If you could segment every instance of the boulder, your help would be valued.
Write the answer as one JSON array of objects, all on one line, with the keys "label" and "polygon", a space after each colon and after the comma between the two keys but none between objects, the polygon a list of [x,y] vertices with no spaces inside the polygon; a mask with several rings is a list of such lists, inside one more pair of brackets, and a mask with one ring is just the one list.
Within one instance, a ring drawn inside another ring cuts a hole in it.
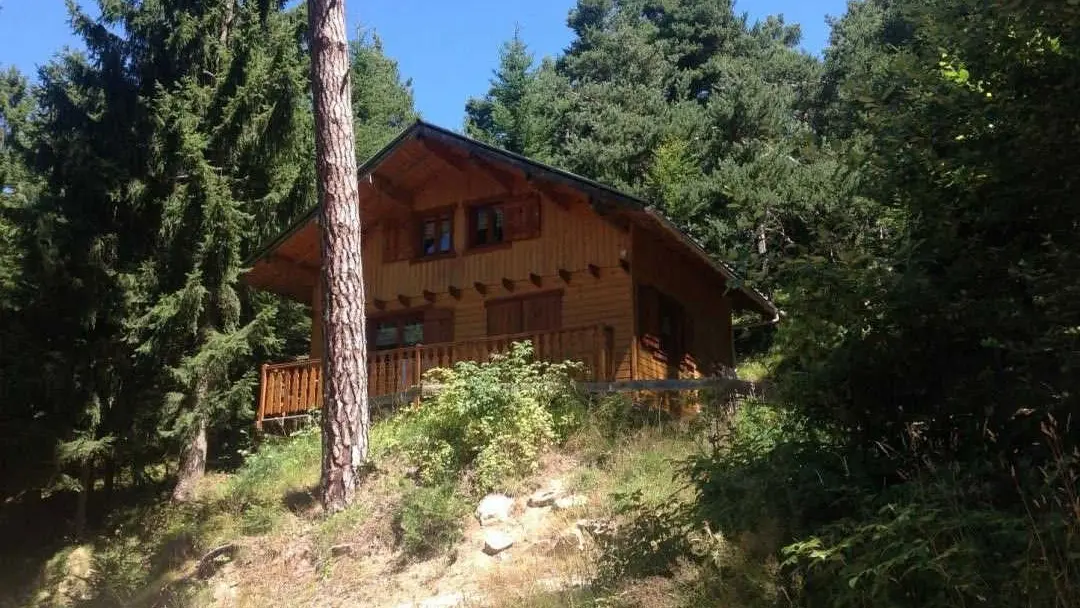
[{"label": "boulder", "polygon": [[507,549],[513,545],[514,539],[507,533],[500,530],[493,529],[484,532],[484,547],[483,551],[488,555],[495,555]]},{"label": "boulder", "polygon": [[528,506],[533,508],[546,507],[552,505],[558,497],[558,492],[552,489],[543,489],[535,492],[528,498]]},{"label": "boulder", "polygon": [[492,523],[507,521],[510,517],[510,513],[513,506],[513,499],[508,496],[501,494],[489,494],[483,498],[477,507],[475,514],[481,525],[486,526]]},{"label": "boulder", "polygon": [[335,545],[330,548],[331,557],[340,557],[345,556],[354,557],[355,553],[354,544],[338,544],[340,545]]}]

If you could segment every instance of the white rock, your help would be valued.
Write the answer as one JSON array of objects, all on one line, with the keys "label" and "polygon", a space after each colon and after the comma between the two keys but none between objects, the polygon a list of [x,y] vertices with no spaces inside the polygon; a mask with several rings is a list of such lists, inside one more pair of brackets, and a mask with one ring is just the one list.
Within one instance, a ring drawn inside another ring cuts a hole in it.
[{"label": "white rock", "polygon": [[543,489],[535,492],[530,496],[527,503],[529,507],[537,508],[549,506],[555,502],[558,495],[557,491],[550,489]]},{"label": "white rock", "polygon": [[514,539],[508,533],[498,530],[493,529],[485,532],[484,537],[484,552],[489,555],[495,555],[507,549],[514,544]]},{"label": "white rock", "polygon": [[398,605],[397,608],[452,608],[463,604],[465,599],[462,593],[451,593],[432,597],[416,602],[406,602]]},{"label": "white rock", "polygon": [[563,510],[585,506],[588,502],[588,497],[583,495],[570,495],[572,496],[561,497],[554,501],[554,508],[557,510]]},{"label": "white rock", "polygon": [[419,608],[449,608],[458,606],[464,603],[464,596],[460,593],[451,593],[429,598],[418,603]]},{"label": "white rock", "polygon": [[482,526],[485,526],[491,523],[506,521],[509,519],[511,510],[513,505],[513,499],[505,495],[499,494],[489,494],[482,499],[477,508],[475,514]]}]

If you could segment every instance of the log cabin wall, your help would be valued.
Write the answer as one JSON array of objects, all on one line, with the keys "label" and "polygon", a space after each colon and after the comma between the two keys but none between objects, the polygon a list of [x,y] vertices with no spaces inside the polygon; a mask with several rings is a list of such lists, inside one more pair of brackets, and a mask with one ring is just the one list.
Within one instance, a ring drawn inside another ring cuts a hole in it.
[{"label": "log cabin wall", "polygon": [[[519,178],[508,184],[480,171],[465,173],[447,170],[431,181],[432,185],[415,194],[410,208],[402,204],[402,218],[423,217],[429,210],[439,210],[453,216],[453,254],[431,258],[394,259],[394,246],[385,241],[396,238],[392,222],[381,222],[366,233],[364,243],[365,286],[368,318],[436,308],[452,310],[452,341],[462,341],[485,337],[488,333],[487,306],[501,299],[528,296],[562,290],[561,327],[574,327],[603,324],[613,328],[613,364],[615,379],[630,379],[633,336],[633,292],[630,272],[619,262],[630,253],[630,230],[616,227],[593,212],[583,194],[561,188],[540,194]],[[529,196],[538,197],[540,208],[539,236],[482,249],[469,249],[469,208],[478,202],[512,199]],[[322,354],[320,300],[316,289],[313,293],[312,357]],[[419,228],[405,232],[419,240]]]},{"label": "log cabin wall", "polygon": [[[731,298],[725,295],[724,281],[702,261],[675,249],[656,234],[635,228],[633,235],[633,279],[635,286],[635,326],[638,338],[637,355],[638,379],[688,378],[714,375],[722,366],[733,367],[734,363],[731,318]],[[684,320],[681,328],[684,356],[666,352],[657,337],[659,309],[666,298],[669,307],[681,308]]]}]

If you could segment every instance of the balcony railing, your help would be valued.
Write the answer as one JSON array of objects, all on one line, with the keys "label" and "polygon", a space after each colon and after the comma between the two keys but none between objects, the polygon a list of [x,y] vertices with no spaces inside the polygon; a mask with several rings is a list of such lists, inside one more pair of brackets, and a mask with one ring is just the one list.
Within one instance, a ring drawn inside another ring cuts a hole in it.
[{"label": "balcony railing", "polygon": [[[374,399],[404,394],[419,385],[424,372],[437,367],[448,367],[459,361],[485,361],[493,354],[507,351],[513,342],[532,341],[535,359],[547,361],[577,360],[585,365],[585,380],[600,381],[613,379],[614,365],[612,360],[613,336],[611,329],[604,324],[542,332],[531,332],[440,344],[424,345],[384,351],[368,352],[368,397]],[[258,428],[267,419],[282,419],[305,414],[322,406],[322,362],[318,358],[295,362],[263,366],[257,420]]]}]

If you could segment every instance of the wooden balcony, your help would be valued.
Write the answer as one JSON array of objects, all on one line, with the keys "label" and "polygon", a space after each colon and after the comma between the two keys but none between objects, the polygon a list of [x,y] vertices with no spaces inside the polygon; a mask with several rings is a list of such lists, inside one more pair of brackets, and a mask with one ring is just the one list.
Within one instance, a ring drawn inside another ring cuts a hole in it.
[{"label": "wooden balcony", "polygon": [[[602,324],[544,332],[530,332],[449,343],[426,345],[368,353],[368,377],[369,399],[376,400],[405,396],[412,389],[419,387],[423,373],[436,367],[448,367],[459,361],[485,361],[493,354],[507,351],[514,342],[532,341],[536,360],[548,361],[576,360],[585,364],[585,377],[581,380],[598,381],[612,380],[614,375],[613,348],[613,334],[611,328]],[[318,358],[288,363],[263,365],[256,426],[261,429],[264,421],[300,416],[322,407],[322,362]]]}]

